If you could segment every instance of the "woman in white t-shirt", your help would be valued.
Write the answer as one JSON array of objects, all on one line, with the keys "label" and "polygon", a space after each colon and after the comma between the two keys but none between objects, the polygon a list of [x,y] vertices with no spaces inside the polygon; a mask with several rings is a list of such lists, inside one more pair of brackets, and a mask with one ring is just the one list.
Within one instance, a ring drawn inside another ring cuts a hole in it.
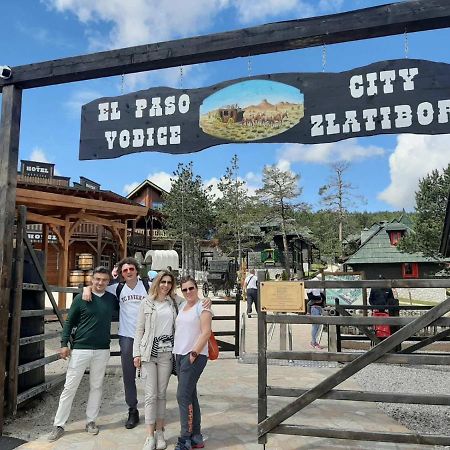
[{"label": "woman in white t-shirt", "polygon": [[155,278],[150,288],[148,297],[141,303],[137,319],[136,332],[134,339],[133,352],[134,364],[136,368],[142,367],[142,377],[145,381],[145,421],[148,433],[144,446],[144,450],[165,449],[167,445],[163,433],[165,423],[166,403],[166,392],[173,365],[173,358],[172,354],[174,339],[175,320],[178,312],[178,304],[183,300],[175,294],[176,285],[173,273],[166,271],[161,271]]},{"label": "woman in white t-shirt", "polygon": [[203,438],[201,432],[201,416],[197,393],[197,383],[206,365],[208,358],[208,340],[211,333],[212,312],[209,306],[205,307],[199,299],[197,283],[191,276],[181,279],[181,290],[186,301],[180,305],[179,313],[176,319],[175,338],[173,352],[176,356],[176,367],[178,378],[177,400],[179,406],[181,431],[175,450],[185,450],[204,447]]}]

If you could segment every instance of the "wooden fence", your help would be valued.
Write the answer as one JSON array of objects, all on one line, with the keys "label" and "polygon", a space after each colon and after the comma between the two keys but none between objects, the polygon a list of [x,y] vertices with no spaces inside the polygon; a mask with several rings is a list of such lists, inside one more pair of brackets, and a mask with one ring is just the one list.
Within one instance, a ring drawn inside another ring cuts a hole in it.
[{"label": "wooden fence", "polygon": [[[343,315],[313,316],[305,316],[290,314],[274,314],[259,312],[258,320],[258,442],[265,445],[269,433],[309,436],[328,438],[429,445],[450,445],[450,436],[433,434],[377,432],[371,432],[319,427],[311,427],[282,423],[318,399],[345,400],[371,402],[403,403],[450,406],[450,395],[435,395],[339,390],[334,388],[371,363],[425,365],[450,365],[450,354],[444,353],[415,352],[430,344],[448,336],[450,332],[446,330],[422,340],[406,348],[399,353],[390,353],[403,342],[410,339],[422,329],[431,325],[450,327],[450,317],[444,317],[450,310],[450,297],[416,317],[387,317],[353,316],[346,309],[338,306],[338,312]],[[360,328],[375,345],[366,352],[344,352],[340,351],[324,352],[267,351],[267,326],[274,323],[285,324],[323,324],[329,327],[352,326]],[[310,389],[294,389],[284,386],[271,386],[267,384],[267,359],[322,361],[348,363]],[[306,287],[319,288],[417,287],[447,287],[450,280],[362,280],[358,281],[305,281]],[[268,396],[295,397],[293,401],[273,414],[268,416]],[[402,327],[399,330],[381,341],[375,336],[371,327],[384,324]]]}]

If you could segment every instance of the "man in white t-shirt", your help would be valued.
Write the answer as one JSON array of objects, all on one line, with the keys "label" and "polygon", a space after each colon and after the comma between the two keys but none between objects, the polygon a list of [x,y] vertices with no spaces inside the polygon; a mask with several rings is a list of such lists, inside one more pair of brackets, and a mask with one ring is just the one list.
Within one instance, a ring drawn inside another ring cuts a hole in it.
[{"label": "man in white t-shirt", "polygon": [[247,314],[250,319],[252,311],[252,304],[256,305],[255,306],[255,311],[257,314],[258,310],[257,301],[258,297],[258,293],[257,289],[258,289],[257,283],[258,281],[254,269],[251,269],[249,274],[246,278],[244,284],[245,289],[247,298]]},{"label": "man in white t-shirt", "polygon": [[[118,264],[117,270],[124,281],[109,285],[105,290],[115,295],[119,301],[119,329],[118,333],[121,356],[121,362],[125,394],[125,400],[128,406],[128,418],[125,425],[126,429],[133,429],[139,422],[139,413],[137,407],[138,402],[136,384],[136,370],[133,359],[133,347],[137,317],[141,301],[146,299],[149,286],[148,281],[138,277],[139,262],[130,256],[121,260]],[[83,300],[90,298],[90,288],[84,288]]]}]

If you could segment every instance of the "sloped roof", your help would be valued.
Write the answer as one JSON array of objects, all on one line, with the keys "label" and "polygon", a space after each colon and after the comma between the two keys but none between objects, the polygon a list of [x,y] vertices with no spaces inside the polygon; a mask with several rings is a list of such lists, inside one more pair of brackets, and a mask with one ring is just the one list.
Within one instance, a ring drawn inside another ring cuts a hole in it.
[{"label": "sloped roof", "polygon": [[132,198],[139,194],[145,187],[151,187],[162,194],[163,193],[167,194],[167,191],[166,191],[154,183],[147,179],[142,182],[134,189],[130,192],[127,196],[128,199]]},{"label": "sloped roof", "polygon": [[439,262],[437,258],[423,256],[421,253],[410,253],[402,252],[395,246],[390,243],[389,231],[400,231],[404,230],[407,232],[411,231],[408,225],[400,221],[401,219],[389,222],[385,222],[378,224],[378,229],[371,227],[372,232],[361,245],[357,251],[347,259],[346,264],[350,265],[359,264],[401,263],[412,262]]}]

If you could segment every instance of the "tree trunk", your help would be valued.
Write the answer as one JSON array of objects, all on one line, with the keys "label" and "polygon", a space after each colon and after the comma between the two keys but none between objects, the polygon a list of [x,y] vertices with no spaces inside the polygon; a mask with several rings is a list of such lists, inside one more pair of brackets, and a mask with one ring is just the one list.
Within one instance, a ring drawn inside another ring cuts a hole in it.
[{"label": "tree trunk", "polygon": [[281,223],[282,226],[283,244],[285,256],[285,268],[288,279],[290,279],[290,258],[288,246],[286,230],[284,218]]}]

